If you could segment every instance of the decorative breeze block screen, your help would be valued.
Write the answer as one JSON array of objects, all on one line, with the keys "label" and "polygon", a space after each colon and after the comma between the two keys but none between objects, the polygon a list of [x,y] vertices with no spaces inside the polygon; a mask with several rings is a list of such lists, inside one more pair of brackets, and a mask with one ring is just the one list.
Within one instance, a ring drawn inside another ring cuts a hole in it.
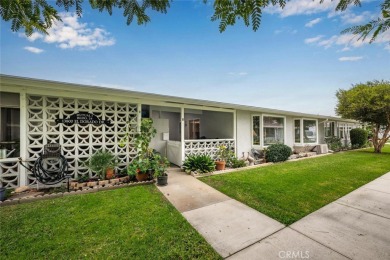
[{"label": "decorative breeze block screen", "polygon": [[210,140],[204,139],[206,140],[185,140],[185,146],[184,144],[185,153],[185,157],[189,156],[190,155],[208,155],[214,159],[217,157],[217,154],[220,146],[223,145],[229,148],[235,147],[235,143],[234,139],[226,139]]},{"label": "decorative breeze block screen", "polygon": [[[68,98],[28,95],[27,110],[28,115],[27,124],[27,142],[28,154],[27,159],[31,160],[30,167],[34,163],[35,159],[39,157],[43,151],[43,146],[48,143],[60,143],[62,147],[62,153],[68,161],[69,167],[69,171],[74,179],[84,175],[95,176],[84,164],[89,157],[98,150],[103,149],[110,151],[118,156],[119,162],[118,171],[123,171],[136,155],[136,149],[131,138],[129,138],[129,142],[125,147],[121,148],[119,143],[124,134],[129,131],[130,137],[136,133],[137,129],[137,117],[138,113],[136,104]],[[67,118],[72,115],[81,112],[87,112],[95,115],[102,120],[111,120],[111,126],[90,124],[83,126],[76,124],[68,126],[64,124],[54,122],[58,118]],[[32,184],[36,181],[33,176],[29,174],[28,179],[28,184]]]}]

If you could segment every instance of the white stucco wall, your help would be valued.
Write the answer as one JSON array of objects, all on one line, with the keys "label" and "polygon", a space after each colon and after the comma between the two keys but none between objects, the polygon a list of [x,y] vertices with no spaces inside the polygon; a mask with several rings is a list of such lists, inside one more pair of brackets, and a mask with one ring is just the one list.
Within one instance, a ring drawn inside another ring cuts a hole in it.
[{"label": "white stucco wall", "polygon": [[251,113],[252,112],[248,111],[237,110],[236,115],[237,120],[236,129],[237,138],[236,139],[237,153],[236,153],[239,158],[241,157],[243,152],[249,152],[251,148],[251,140],[252,136],[251,125]]}]

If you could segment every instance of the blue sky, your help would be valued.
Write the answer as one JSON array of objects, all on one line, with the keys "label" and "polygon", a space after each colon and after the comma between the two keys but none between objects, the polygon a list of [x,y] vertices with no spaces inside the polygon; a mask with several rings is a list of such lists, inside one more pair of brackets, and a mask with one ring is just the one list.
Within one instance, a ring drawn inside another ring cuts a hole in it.
[{"label": "blue sky", "polygon": [[120,10],[115,10],[113,16],[90,9],[86,5],[82,18],[77,18],[73,13],[64,14],[64,23],[54,27],[49,37],[37,34],[28,39],[20,32],[11,32],[9,23],[1,22],[1,73],[13,75],[117,88],[249,105],[328,115],[334,115],[335,93],[339,88],[349,88],[352,84],[378,79],[390,80],[390,30],[375,43],[359,42],[349,35],[340,35],[341,31],[350,26],[363,23],[378,15],[380,1],[363,2],[363,6],[350,8],[342,13],[334,13],[335,1],[325,0],[321,6],[317,0],[293,0],[288,3],[285,9],[269,8],[264,12],[260,29],[256,33],[239,22],[222,33],[218,32],[218,22],[211,22],[210,18],[213,13],[213,8],[198,1],[173,1],[167,14],[150,13],[152,21],[145,26],[132,25],[127,26]]}]

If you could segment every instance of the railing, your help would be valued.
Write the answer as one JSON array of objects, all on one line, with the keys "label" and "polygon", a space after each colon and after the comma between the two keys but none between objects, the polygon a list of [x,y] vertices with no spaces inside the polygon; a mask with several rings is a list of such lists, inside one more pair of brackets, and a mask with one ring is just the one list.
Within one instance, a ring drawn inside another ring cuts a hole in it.
[{"label": "railing", "polygon": [[215,159],[217,155],[218,150],[221,145],[223,145],[230,148],[234,148],[235,146],[235,139],[202,139],[198,140],[184,140],[185,158],[189,155],[208,155],[213,158]]}]

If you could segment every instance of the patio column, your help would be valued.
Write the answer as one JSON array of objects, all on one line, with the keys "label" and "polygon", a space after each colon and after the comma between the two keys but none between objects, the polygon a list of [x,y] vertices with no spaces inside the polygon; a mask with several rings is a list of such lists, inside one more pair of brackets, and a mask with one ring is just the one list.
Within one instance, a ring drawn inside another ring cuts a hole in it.
[{"label": "patio column", "polygon": [[[26,160],[28,155],[27,146],[27,119],[28,115],[27,110],[27,103],[26,92],[24,88],[20,93],[20,157],[24,160]],[[24,167],[19,166],[19,186],[25,186],[28,184],[28,180],[27,171]]]},{"label": "patio column", "polygon": [[185,159],[185,141],[184,143],[185,135],[185,122],[184,118],[185,116],[185,112],[184,107],[181,107],[180,122],[181,132],[180,130],[181,136],[181,147],[182,161],[186,160]]}]

